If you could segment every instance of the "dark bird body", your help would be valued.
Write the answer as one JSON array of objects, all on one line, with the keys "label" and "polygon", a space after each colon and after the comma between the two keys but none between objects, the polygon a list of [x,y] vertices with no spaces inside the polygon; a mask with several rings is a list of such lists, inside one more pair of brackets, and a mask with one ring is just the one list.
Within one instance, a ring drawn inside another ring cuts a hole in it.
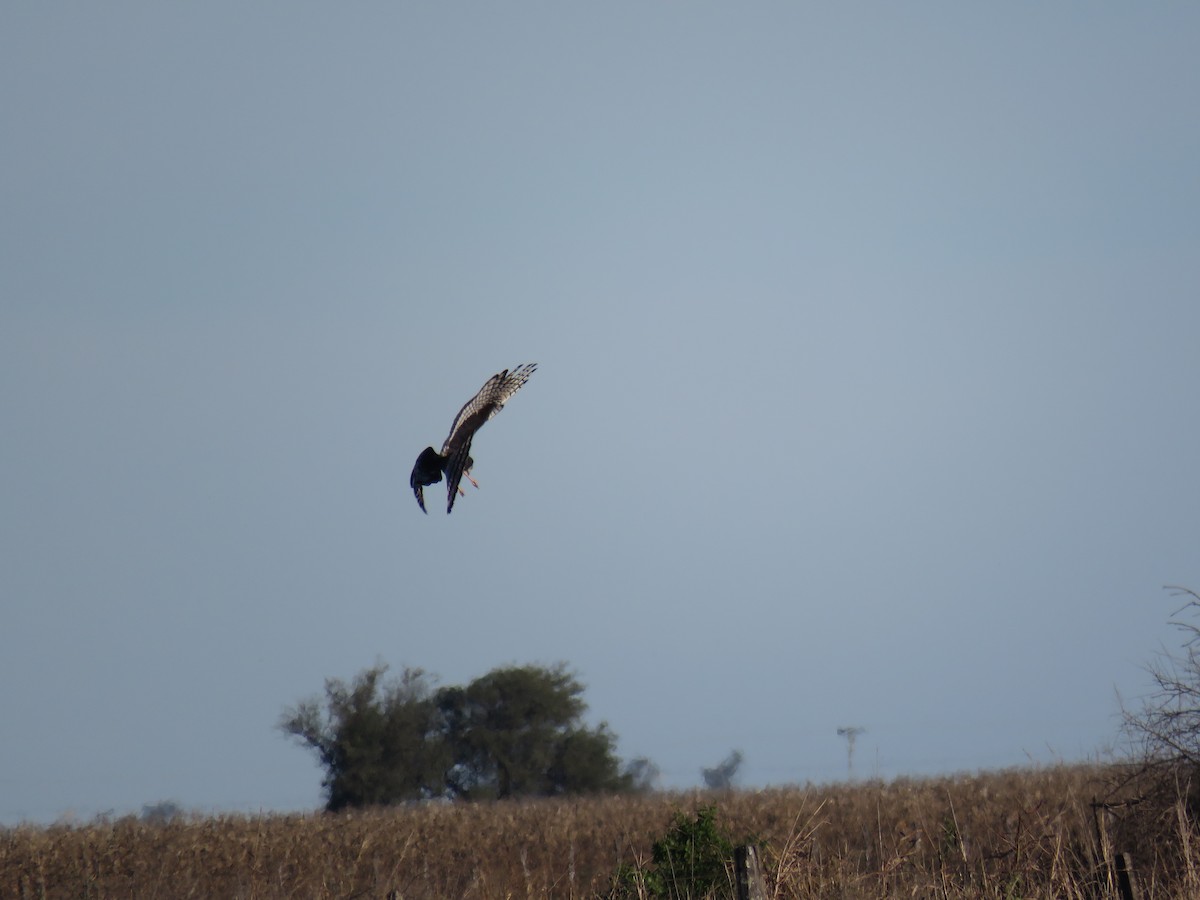
[{"label": "dark bird body", "polygon": [[422,488],[439,482],[446,476],[448,496],[447,513],[451,513],[464,474],[478,488],[476,483],[469,473],[473,466],[470,450],[473,438],[479,428],[502,409],[507,401],[524,385],[536,368],[538,364],[526,364],[511,370],[504,370],[490,378],[475,396],[464,405],[456,417],[440,453],[431,446],[422,451],[416,461],[410,477],[410,483],[421,509],[426,512]]}]

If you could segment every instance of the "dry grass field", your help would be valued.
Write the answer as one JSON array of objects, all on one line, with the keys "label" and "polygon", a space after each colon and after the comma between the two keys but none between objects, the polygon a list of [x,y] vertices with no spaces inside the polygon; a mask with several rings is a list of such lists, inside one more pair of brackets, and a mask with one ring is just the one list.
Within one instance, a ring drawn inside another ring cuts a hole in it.
[{"label": "dry grass field", "polygon": [[[382,809],[356,813],[177,819],[161,825],[130,818],[79,826],[27,827],[0,830],[0,897],[7,898],[481,898],[588,898],[613,896],[613,875],[620,865],[635,875],[624,896],[647,895],[636,874],[647,871],[652,843],[667,832],[675,816],[715,805],[717,826],[736,843],[751,837],[761,845],[768,895],[777,898],[943,897],[947,898],[1120,897],[1105,861],[1126,850],[1134,863],[1139,898],[1200,897],[1200,858],[1191,844],[1197,838],[1183,802],[1169,798],[1127,806],[1113,789],[1120,773],[1115,768],[1065,766],[938,778],[809,786],[716,794],[704,792]],[[689,896],[685,871],[675,881],[680,896]],[[1112,807],[1096,809],[1098,798]]]}]

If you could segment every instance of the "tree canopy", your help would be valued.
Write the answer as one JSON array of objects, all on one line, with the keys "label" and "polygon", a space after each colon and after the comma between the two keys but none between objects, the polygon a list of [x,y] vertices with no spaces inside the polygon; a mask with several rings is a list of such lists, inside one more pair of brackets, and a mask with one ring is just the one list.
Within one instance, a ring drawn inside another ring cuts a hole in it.
[{"label": "tree canopy", "polygon": [[635,760],[624,772],[615,753],[616,737],[604,722],[590,729],[581,720],[587,707],[582,698],[584,686],[561,664],[549,668],[531,665],[497,668],[466,685],[435,688],[421,669],[406,668],[398,678],[386,679],[387,666],[379,663],[356,676],[350,684],[337,679],[326,680],[324,701],[314,697],[285,710],[278,727],[315,752],[325,772],[323,782],[329,810],[437,798],[478,799],[628,791],[645,787],[646,760]]}]

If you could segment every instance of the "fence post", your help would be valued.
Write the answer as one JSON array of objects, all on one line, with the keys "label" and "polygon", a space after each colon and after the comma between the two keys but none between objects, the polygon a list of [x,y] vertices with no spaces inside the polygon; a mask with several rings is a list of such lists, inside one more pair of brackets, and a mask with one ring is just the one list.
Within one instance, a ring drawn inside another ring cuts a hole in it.
[{"label": "fence post", "polygon": [[737,896],[738,900],[767,900],[767,895],[756,848],[752,845],[745,845],[735,848],[735,875]]},{"label": "fence post", "polygon": [[1114,849],[1109,833],[1109,821],[1115,814],[1111,805],[1093,800],[1091,804],[1093,810],[1098,849],[1110,889],[1115,891],[1120,900],[1138,900],[1138,891],[1134,871],[1132,855],[1127,852],[1119,852]]},{"label": "fence post", "polygon": [[1137,900],[1137,894],[1133,872],[1133,863],[1131,853],[1116,853],[1114,858],[1118,893],[1122,900]]}]

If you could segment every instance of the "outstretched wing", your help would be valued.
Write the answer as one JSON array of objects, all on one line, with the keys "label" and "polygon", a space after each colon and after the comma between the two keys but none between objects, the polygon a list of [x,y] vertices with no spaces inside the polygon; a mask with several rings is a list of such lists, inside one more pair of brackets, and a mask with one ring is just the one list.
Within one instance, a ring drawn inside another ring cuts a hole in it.
[{"label": "outstretched wing", "polygon": [[[537,364],[526,364],[511,370],[504,370],[491,377],[473,398],[464,405],[454,420],[449,434],[442,448],[442,456],[452,457],[456,449],[465,444],[468,449],[475,434],[483,424],[498,413],[509,399],[522,387],[537,368]],[[464,451],[463,459],[467,458]]]},{"label": "outstretched wing", "polygon": [[422,487],[440,482],[442,478],[442,457],[431,447],[427,447],[419,456],[410,475],[410,485],[423,512],[427,512],[424,502]]},{"label": "outstretched wing", "polygon": [[460,482],[465,471],[470,465],[469,451],[470,447],[470,438],[468,437],[465,442],[458,444],[447,460],[445,467],[448,493],[447,508],[447,514],[451,513],[457,496]]},{"label": "outstretched wing", "polygon": [[524,364],[510,371],[506,369],[488,379],[476,395],[463,406],[454,420],[449,434],[443,446],[441,455],[446,458],[445,469],[448,491],[448,502],[447,513],[451,512],[462,475],[468,464],[471,443],[475,434],[483,424],[498,413],[509,399],[522,387],[537,368],[537,364]]}]

